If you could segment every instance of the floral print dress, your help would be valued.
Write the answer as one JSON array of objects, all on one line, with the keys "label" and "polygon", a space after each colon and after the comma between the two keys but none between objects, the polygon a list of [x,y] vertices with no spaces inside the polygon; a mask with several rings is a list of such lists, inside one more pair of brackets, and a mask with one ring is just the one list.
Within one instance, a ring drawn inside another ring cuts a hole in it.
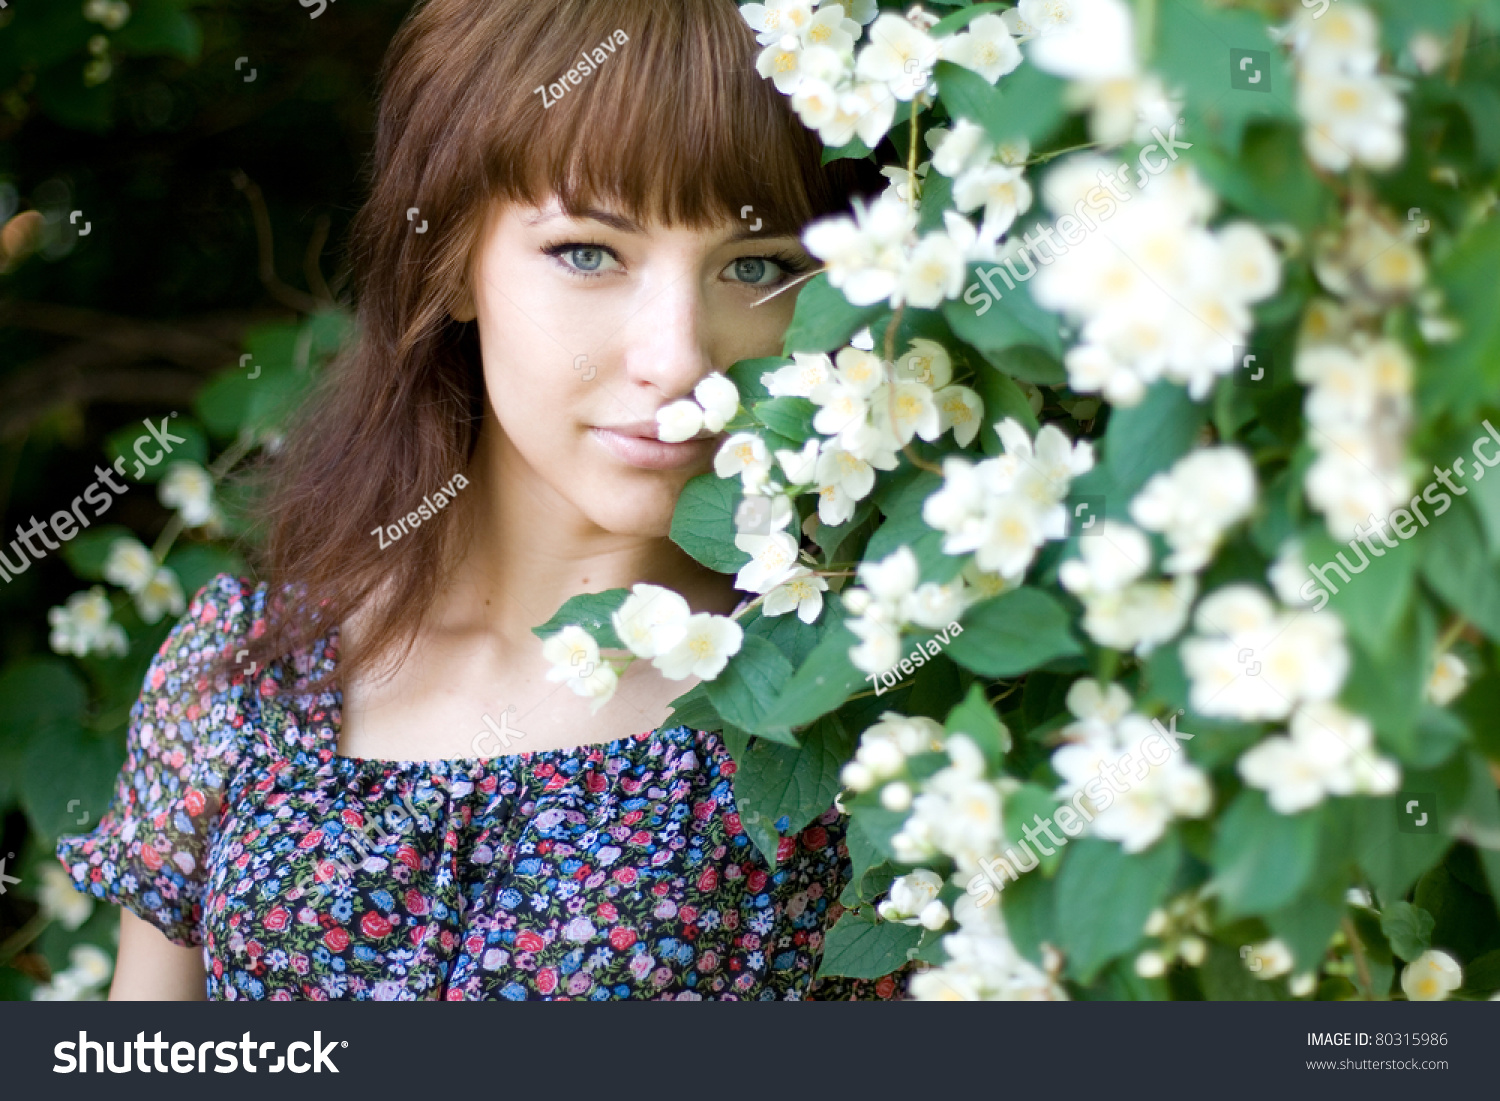
[{"label": "floral print dress", "polygon": [[782,839],[773,871],[739,823],[732,787],[735,763],[718,734],[673,727],[595,745],[462,760],[391,761],[338,756],[341,694],[304,690],[313,675],[337,662],[337,629],[308,649],[254,673],[207,677],[209,662],[264,631],[268,589],[223,574],[200,591],[155,656],[130,721],[127,757],[109,810],[92,833],[62,838],[56,851],[80,890],[129,908],[181,946],[203,946],[209,999],[578,999],[769,1000],[901,998],[905,972],[876,981],[814,977],[827,930],[843,910],[837,900],[851,873],[842,817],[832,806],[796,836]]}]

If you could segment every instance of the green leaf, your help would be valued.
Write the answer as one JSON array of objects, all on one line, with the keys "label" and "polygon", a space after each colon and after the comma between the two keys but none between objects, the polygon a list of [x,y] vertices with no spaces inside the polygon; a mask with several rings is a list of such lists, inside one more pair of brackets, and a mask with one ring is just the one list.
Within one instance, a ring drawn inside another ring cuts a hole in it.
[{"label": "green leaf", "polygon": [[1446,313],[1461,321],[1461,331],[1457,340],[1434,347],[1426,354],[1418,380],[1419,402],[1426,416],[1445,410],[1461,421],[1472,422],[1481,403],[1500,386],[1500,311],[1494,308],[1494,288],[1500,285],[1500,219],[1490,217],[1475,227],[1433,271],[1433,280],[1443,291]]},{"label": "green leaf", "polygon": [[1382,742],[1405,759],[1415,756],[1415,722],[1423,697],[1423,687],[1431,664],[1435,630],[1434,617],[1425,600],[1416,600],[1391,634],[1384,659],[1375,659],[1357,639],[1350,647],[1351,669],[1340,698],[1350,709],[1369,718]]},{"label": "green leaf", "polygon": [[1067,380],[1065,368],[1057,358],[1039,347],[1021,344],[990,352],[984,353],[986,360],[997,370],[1010,377],[1043,386],[1064,386]]},{"label": "green leaf", "polygon": [[1005,5],[998,3],[979,3],[962,9],[943,18],[930,28],[928,34],[935,39],[954,34],[964,29],[972,20],[985,13],[1001,10]]},{"label": "green leaf", "polygon": [[717,711],[725,720],[745,730],[758,731],[768,709],[793,674],[792,664],[773,643],[761,637],[746,634],[739,652],[732,658],[717,678],[705,684],[708,696]]},{"label": "green leaf", "polygon": [[962,621],[962,632],[948,644],[948,657],[971,671],[993,677],[1011,677],[1039,667],[1057,658],[1082,653],[1082,648],[1071,633],[1069,614],[1055,598],[1037,588],[1023,587],[979,603],[966,612]]},{"label": "green leaf", "polygon": [[187,461],[206,466],[208,461],[208,444],[202,429],[190,419],[175,414],[168,417],[154,416],[147,419],[168,443],[158,443],[156,435],[141,422],[128,425],[111,434],[105,441],[105,451],[111,462],[122,457],[125,474],[138,482],[158,482],[173,463]]},{"label": "green leaf", "polygon": [[705,685],[700,683],[690,690],[672,701],[669,722],[672,726],[685,726],[691,729],[703,731],[722,731],[725,725],[724,721],[709,701]]},{"label": "green leaf", "polygon": [[830,807],[841,786],[838,773],[852,754],[856,739],[836,716],[826,716],[803,732],[799,745],[788,746],[757,738],[750,745],[733,779],[733,789],[744,828],[771,867],[775,868],[778,836],[794,836]]},{"label": "green leaf", "polygon": [[1011,142],[1023,138],[1034,144],[1054,130],[1063,117],[1063,81],[1025,63],[1002,79],[1001,87],[995,87],[973,71],[950,62],[940,61],[933,70],[939,86],[939,97],[953,118],[966,117],[982,126],[995,142]]},{"label": "green leaf", "polygon": [[181,5],[173,0],[134,0],[129,20],[112,36],[111,45],[123,53],[137,55],[168,55],[190,63],[198,61],[202,48],[202,32],[196,18],[180,10]]},{"label": "green leaf", "polygon": [[1012,264],[999,265],[970,264],[962,298],[945,300],[942,307],[943,316],[958,337],[988,355],[1018,345],[1034,345],[1057,358],[1063,354],[1057,316],[1042,309],[1033,302],[1025,283],[1035,272],[1034,267],[1012,272]]},{"label": "green leaf", "polygon": [[570,624],[580,626],[593,637],[602,649],[625,649],[614,628],[610,617],[630,595],[630,589],[620,588],[594,593],[582,594],[568,599],[547,622],[532,629],[533,633],[544,640]]},{"label": "green leaf", "polygon": [[735,573],[750,560],[750,555],[735,546],[734,513],[740,498],[739,483],[733,479],[721,479],[711,472],[691,479],[684,488],[675,510],[670,533],[671,539],[697,561],[721,573]]},{"label": "green leaf", "polygon": [[1149,388],[1142,402],[1135,406],[1112,409],[1105,437],[1105,457],[1112,490],[1128,498],[1133,497],[1152,475],[1170,466],[1192,448],[1207,414],[1206,406],[1193,402],[1184,388],[1167,381],[1159,381]]},{"label": "green leaf", "polygon": [[1431,935],[1436,923],[1432,915],[1426,911],[1403,900],[1388,903],[1381,914],[1380,923],[1395,955],[1401,959],[1410,962],[1432,946]]},{"label": "green leaf", "polygon": [[1213,865],[1226,918],[1269,913],[1291,902],[1307,883],[1317,858],[1320,814],[1315,810],[1289,816],[1272,811],[1261,791],[1246,788],[1234,801],[1221,818],[1213,853]]},{"label": "green leaf", "polygon": [[1434,523],[1422,569],[1423,578],[1448,604],[1492,639],[1500,640],[1500,569],[1490,557],[1471,509],[1461,502]]},{"label": "green leaf", "polygon": [[867,678],[849,659],[849,651],[859,640],[842,624],[825,636],[787,683],[755,732],[761,734],[808,724],[841,706]]},{"label": "green leaf", "polygon": [[1010,733],[987,702],[983,685],[976,683],[971,685],[967,696],[948,713],[945,726],[949,734],[963,733],[969,736],[984,753],[991,769],[998,771],[1003,762],[1004,755],[1011,750],[1012,742]]},{"label": "green leaf", "polygon": [[800,289],[792,321],[787,330],[783,346],[784,355],[799,351],[817,352],[834,350],[846,344],[849,338],[879,315],[885,307],[883,302],[865,306],[856,306],[847,300],[842,291],[832,286],[826,273],[818,273]]},{"label": "green leaf", "polygon": [[812,423],[818,408],[814,403],[806,399],[793,397],[782,397],[755,404],[752,410],[754,416],[765,426],[780,435],[795,441],[804,441],[814,434]]},{"label": "green leaf", "polygon": [[966,118],[982,126],[993,141],[997,143],[1009,140],[1015,136],[1014,121],[1007,111],[1003,93],[983,77],[966,67],[947,61],[939,61],[934,69],[941,101],[953,119]]},{"label": "green leaf", "polygon": [[[1397,628],[1410,604],[1415,573],[1422,547],[1399,544],[1393,549],[1383,546],[1379,536],[1372,533],[1368,550],[1364,543],[1338,544],[1328,535],[1326,526],[1320,522],[1307,528],[1301,533],[1304,561],[1319,570],[1338,591],[1330,597],[1329,605],[1348,626],[1350,634],[1375,658],[1385,658],[1397,635]],[[1346,563],[1360,570],[1345,583],[1341,571]]]},{"label": "green leaf", "polygon": [[771,400],[771,395],[761,381],[763,375],[773,372],[794,362],[790,357],[760,357],[736,362],[724,373],[734,384],[739,392],[741,404],[747,408],[753,407],[757,402]]},{"label": "green leaf", "polygon": [[128,538],[140,542],[139,536],[123,525],[111,524],[83,531],[62,546],[64,558],[76,575],[85,580],[94,581],[103,581],[103,571],[112,546],[117,539]]},{"label": "green leaf", "polygon": [[983,403],[983,422],[979,437],[982,451],[988,456],[1000,455],[1004,450],[995,426],[1008,418],[1014,418],[1034,436],[1040,425],[1024,393],[1014,381],[996,370],[980,369],[973,385]]},{"label": "green leaf", "polygon": [[1274,935],[1287,945],[1294,957],[1294,973],[1300,973],[1315,969],[1323,959],[1331,939],[1337,931],[1344,912],[1342,899],[1330,899],[1316,893],[1305,892],[1294,904],[1268,915],[1266,919]]},{"label": "green leaf", "polygon": [[[1068,837],[1054,821],[1059,804],[1050,791],[1035,784],[1029,783],[1022,785],[1003,800],[1003,814],[1007,852],[1023,844],[1034,851],[1039,863],[1040,874],[1050,876],[1063,858],[1064,850],[1047,836],[1047,830],[1053,830],[1052,837],[1066,844]],[[1038,841],[1025,841],[1027,826]],[[1051,854],[1041,850],[1044,845],[1052,848]],[[1004,869],[1000,867],[999,874],[1006,877]]]},{"label": "green leaf", "polygon": [[91,735],[73,723],[57,721],[38,727],[32,735],[22,765],[22,801],[32,824],[50,841],[70,832],[87,832],[109,805],[118,773],[126,755],[119,739]]},{"label": "green leaf", "polygon": [[[1282,49],[1271,37],[1267,20],[1256,12],[1215,8],[1182,0],[1164,0],[1154,20],[1158,35],[1156,63],[1171,85],[1181,89],[1188,120],[1177,140],[1200,140],[1205,131],[1230,153],[1238,150],[1245,127],[1254,119],[1296,118],[1292,69]],[[1247,50],[1257,54],[1238,74],[1234,58],[1243,58]]]},{"label": "green leaf", "polygon": [[80,724],[88,704],[88,688],[67,661],[56,658],[25,658],[8,665],[0,675],[0,740],[26,740],[39,729]]},{"label": "green leaf", "polygon": [[212,544],[186,544],[176,547],[168,556],[165,564],[177,574],[183,590],[189,598],[218,575],[227,573],[237,577],[247,577],[250,573],[249,567],[241,555],[225,547]]},{"label": "green leaf", "polygon": [[1172,833],[1145,851],[1131,856],[1116,843],[1087,837],[1070,845],[1056,881],[1056,934],[1060,947],[1067,953],[1069,970],[1079,981],[1088,983],[1106,963],[1139,944],[1147,917],[1168,893],[1181,859],[1181,845]]},{"label": "green leaf", "polygon": [[863,979],[878,979],[898,969],[909,960],[908,951],[915,951],[921,939],[923,928],[919,925],[909,926],[898,922],[878,921],[872,922],[851,911],[845,913],[826,934],[821,962],[817,972],[818,976],[838,976]]}]

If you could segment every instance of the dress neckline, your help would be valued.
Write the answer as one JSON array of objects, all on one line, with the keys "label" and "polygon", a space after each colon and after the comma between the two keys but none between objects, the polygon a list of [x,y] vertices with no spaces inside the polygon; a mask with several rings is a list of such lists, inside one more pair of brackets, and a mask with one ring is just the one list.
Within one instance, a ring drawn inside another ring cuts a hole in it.
[{"label": "dress neckline", "polygon": [[[585,759],[597,751],[606,756],[614,756],[633,743],[646,743],[658,737],[679,742],[683,733],[695,739],[698,733],[682,724],[658,727],[638,733],[625,735],[606,741],[486,756],[441,758],[382,758],[346,755],[339,752],[344,698],[343,689],[333,688],[336,712],[328,718],[327,741],[332,754],[329,764],[342,768],[359,770],[374,769],[385,772],[421,770],[437,774],[487,771],[491,769],[507,770],[556,760]],[[331,668],[337,664],[340,648],[340,626],[333,626],[323,640],[324,662]]]}]

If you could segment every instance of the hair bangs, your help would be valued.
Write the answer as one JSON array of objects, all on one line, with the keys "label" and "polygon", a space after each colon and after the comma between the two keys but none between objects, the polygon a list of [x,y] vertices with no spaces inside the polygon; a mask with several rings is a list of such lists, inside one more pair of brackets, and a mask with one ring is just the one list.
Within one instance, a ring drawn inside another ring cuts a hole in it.
[{"label": "hair bangs", "polygon": [[[821,160],[821,145],[793,114],[785,98],[753,66],[760,47],[734,5],[718,0],[628,0],[612,3],[567,0],[555,7],[544,39],[550,48],[528,52],[522,87],[533,89],[525,124],[495,131],[490,147],[489,172],[493,193],[536,205],[551,194],[569,214],[607,204],[638,220],[702,228],[728,220],[760,221],[767,234],[796,234],[811,218],[845,204],[848,190],[834,187]],[[560,39],[577,48],[570,54],[557,49]]]}]

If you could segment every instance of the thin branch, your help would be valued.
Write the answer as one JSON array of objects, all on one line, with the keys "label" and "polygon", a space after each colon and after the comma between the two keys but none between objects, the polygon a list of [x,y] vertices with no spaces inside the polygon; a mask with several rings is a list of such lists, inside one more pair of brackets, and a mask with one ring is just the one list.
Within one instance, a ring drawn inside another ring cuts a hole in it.
[{"label": "thin branch", "polygon": [[275,272],[272,225],[260,188],[240,169],[232,173],[233,184],[245,194],[250,205],[256,231],[259,257],[259,276],[267,291],[280,302],[302,313],[316,313],[323,305],[317,297],[283,283]]}]

